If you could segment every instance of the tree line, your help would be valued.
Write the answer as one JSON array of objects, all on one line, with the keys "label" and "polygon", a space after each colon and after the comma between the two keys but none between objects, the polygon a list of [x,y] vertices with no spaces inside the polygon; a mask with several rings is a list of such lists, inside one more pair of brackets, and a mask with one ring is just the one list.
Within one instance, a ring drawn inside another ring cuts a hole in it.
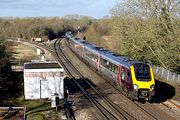
[{"label": "tree line", "polygon": [[142,0],[144,1],[138,0],[127,0],[126,2],[120,3],[115,6],[112,10],[112,20],[111,24],[113,29],[111,31],[114,38],[114,43],[117,43],[116,47],[118,51],[133,58],[138,60],[145,61],[151,64],[158,65],[175,72],[180,73],[180,28],[180,2],[177,0]]},{"label": "tree line", "polygon": [[51,40],[65,34],[65,32],[69,30],[73,31],[78,29],[78,26],[81,26],[81,29],[85,29],[90,22],[90,18],[86,16],[74,15],[69,15],[62,18],[56,17],[52,17],[48,18],[46,17],[28,18],[1,18],[0,21],[0,28],[1,26],[0,32],[7,38],[17,38],[30,39],[33,37],[40,37],[45,40],[49,39],[50,40]]},{"label": "tree line", "polygon": [[0,18],[0,88],[4,89],[9,86],[12,82],[11,64],[9,62],[10,56],[6,51],[7,45],[5,41],[7,39],[18,39],[18,38],[22,39],[31,40],[31,38],[35,37],[39,37],[43,39],[45,41],[52,40],[61,36],[65,34],[66,31],[74,31],[74,32],[78,31],[82,31],[86,29],[91,22],[91,18],[86,16],[74,15],[68,15],[62,18],[56,17],[49,17],[51,18],[46,17],[42,17],[30,18],[32,17],[26,18],[13,18],[9,17],[5,18]]},{"label": "tree line", "polygon": [[[180,28],[180,2],[177,0],[129,0],[117,3],[111,10],[111,15],[109,16],[94,22],[90,25],[85,33],[88,39],[97,44],[109,47],[111,49],[121,54],[137,60],[143,61],[153,65],[161,66],[167,69],[180,74]],[[110,43],[104,40],[104,36],[109,36]],[[110,46],[107,45],[110,44]]]},{"label": "tree line", "polygon": [[5,38],[0,32],[0,90],[6,88],[6,86],[10,84],[9,77],[10,79],[11,70],[11,66],[8,59],[8,54],[7,56],[6,49]]}]

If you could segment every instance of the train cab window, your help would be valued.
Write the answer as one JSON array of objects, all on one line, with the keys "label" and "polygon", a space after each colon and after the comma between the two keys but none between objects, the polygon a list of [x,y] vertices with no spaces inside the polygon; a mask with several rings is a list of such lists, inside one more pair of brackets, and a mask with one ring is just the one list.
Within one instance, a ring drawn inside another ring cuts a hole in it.
[{"label": "train cab window", "polygon": [[136,79],[139,81],[150,81],[151,80],[150,71],[150,67],[148,65],[144,64],[138,64],[134,65]]}]

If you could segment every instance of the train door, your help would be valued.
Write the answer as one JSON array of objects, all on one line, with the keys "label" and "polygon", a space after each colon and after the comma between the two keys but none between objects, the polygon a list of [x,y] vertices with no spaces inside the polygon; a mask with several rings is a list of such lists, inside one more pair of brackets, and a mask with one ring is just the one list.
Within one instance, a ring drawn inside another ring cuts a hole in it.
[{"label": "train door", "polygon": [[128,93],[130,89],[130,78],[128,76],[128,70],[124,67],[122,65],[121,72],[121,77],[122,87],[125,92]]},{"label": "train door", "polygon": [[71,41],[69,43],[71,49],[74,51],[75,51],[75,45],[74,41],[69,40]]},{"label": "train door", "polygon": [[122,66],[118,65],[118,71],[117,78],[119,87],[120,86],[122,86],[121,78],[120,74],[121,76],[121,67]]},{"label": "train door", "polygon": [[97,55],[96,61],[97,63],[97,69],[99,72],[100,66],[100,60],[101,56],[98,54]]},{"label": "train door", "polygon": [[82,45],[82,50],[81,53],[83,59],[84,57],[84,45]]},{"label": "train door", "polygon": [[120,69],[120,81],[121,85],[123,88],[123,90],[126,86],[125,84],[126,74],[126,69],[122,66]]}]

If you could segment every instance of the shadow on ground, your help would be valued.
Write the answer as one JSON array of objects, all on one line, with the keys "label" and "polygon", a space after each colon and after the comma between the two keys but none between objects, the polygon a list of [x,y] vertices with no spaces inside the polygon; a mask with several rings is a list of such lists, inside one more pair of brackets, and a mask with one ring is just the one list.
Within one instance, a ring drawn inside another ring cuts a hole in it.
[{"label": "shadow on ground", "polygon": [[155,92],[154,102],[156,103],[165,102],[165,101],[174,97],[176,92],[175,88],[169,84],[158,80],[155,81],[156,85],[155,90],[156,94]]},{"label": "shadow on ground", "polygon": [[[76,84],[72,78],[65,78],[64,82],[65,88],[66,89],[68,90],[70,94],[74,94],[80,92],[81,90],[80,89]],[[94,86],[92,87],[96,87],[96,85],[94,84],[89,80],[85,78],[86,79],[83,78],[81,79],[76,79],[76,82],[80,84],[85,90],[87,90],[91,88],[87,83],[85,80],[85,79],[92,85]]]},{"label": "shadow on ground", "polygon": [[6,106],[17,106],[17,105],[14,100],[16,98],[23,95],[23,72],[13,72],[9,78],[8,79],[6,83],[4,84],[3,89],[0,89],[0,105],[1,107]]}]

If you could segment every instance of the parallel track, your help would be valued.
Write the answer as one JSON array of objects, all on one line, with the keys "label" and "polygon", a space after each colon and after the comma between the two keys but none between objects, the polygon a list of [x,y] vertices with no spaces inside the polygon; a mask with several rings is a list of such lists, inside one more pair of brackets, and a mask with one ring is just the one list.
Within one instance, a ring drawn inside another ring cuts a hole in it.
[{"label": "parallel track", "polygon": [[[103,96],[102,93],[95,88],[88,82],[78,70],[74,67],[70,61],[65,55],[60,47],[60,39],[58,40],[56,40],[54,45],[54,49],[51,48],[53,47],[48,47],[43,45],[37,44],[39,45],[35,44],[35,45],[39,46],[47,50],[53,54],[53,52],[55,52],[54,57],[57,56],[56,58],[57,58],[64,68],[69,76],[70,76],[82,91],[85,95],[94,105],[99,111],[105,119],[117,119],[116,115],[118,114],[120,115],[122,120],[125,119],[135,119],[134,117],[130,115],[124,110],[120,107],[118,106],[106,97]],[[108,110],[99,103],[98,102],[98,101],[94,99],[92,95],[91,95],[76,82],[76,79],[80,79],[78,78],[84,79],[87,83],[88,84],[93,87],[94,91],[98,92],[99,96],[101,96],[102,99],[106,101],[106,104],[111,104],[107,106],[111,106],[110,108],[116,110],[112,110],[117,114],[115,115],[111,114]],[[157,120],[158,119],[162,119],[159,117],[155,117],[152,113],[145,109],[144,109],[143,105],[137,102],[133,102],[135,105],[141,109],[143,113],[145,112],[147,114],[153,119]],[[109,85],[111,85],[120,92],[126,97],[117,87],[111,84]],[[151,104],[148,103],[149,107]],[[132,102],[130,99],[129,102]],[[72,118],[70,119],[74,119],[76,118]],[[160,115],[160,116],[164,117],[161,115]],[[33,44],[35,43],[30,43]]]},{"label": "parallel track", "polygon": [[[60,41],[62,40],[56,40],[54,44],[54,51],[55,51],[59,61],[64,68],[67,73],[72,79],[84,94],[93,104],[98,110],[105,119],[119,119],[123,120],[132,119],[130,120],[136,119],[121,108],[119,107],[118,107],[111,101],[107,98],[103,96],[103,94],[98,90],[89,82],[87,80],[74,66],[66,56],[63,52],[60,46]],[[76,80],[77,79],[82,79],[92,88],[93,92],[93,94],[91,90],[91,94],[84,89]],[[93,95],[95,95],[102,99],[103,102],[100,103]]]},{"label": "parallel track", "polygon": [[[130,99],[127,101],[132,102],[136,105],[136,106],[142,110],[142,112],[144,112],[149,115],[152,119],[157,120],[165,120],[174,119],[172,117],[168,115],[161,111],[161,113],[159,110],[158,112],[156,111],[157,109],[154,105],[149,103],[150,102],[142,103],[138,101],[131,101]],[[124,95],[122,91],[118,89],[115,85],[110,84],[110,85],[120,92],[124,97],[128,97]],[[161,114],[158,113],[160,112]]]},{"label": "parallel track", "polygon": [[[148,117],[155,120],[166,119],[173,119],[172,117],[168,115],[163,112],[158,110],[154,105],[147,102],[145,103],[146,104],[135,101],[133,103],[133,101],[129,99],[128,102],[130,102],[138,107],[142,112],[142,113],[148,115],[146,116],[150,116]],[[121,89],[120,91],[117,87],[117,86],[110,84],[108,80],[108,84],[109,84],[114,88],[120,92],[126,99],[128,97],[124,95]],[[112,103],[114,102],[110,102],[110,103],[115,105],[116,109],[117,108],[123,109],[122,108],[118,106],[119,105]],[[97,72],[97,71],[93,69],[96,74]],[[127,112],[124,110],[123,110],[123,111]],[[102,76],[101,74],[100,76]],[[108,99],[107,97],[106,99]]]}]

